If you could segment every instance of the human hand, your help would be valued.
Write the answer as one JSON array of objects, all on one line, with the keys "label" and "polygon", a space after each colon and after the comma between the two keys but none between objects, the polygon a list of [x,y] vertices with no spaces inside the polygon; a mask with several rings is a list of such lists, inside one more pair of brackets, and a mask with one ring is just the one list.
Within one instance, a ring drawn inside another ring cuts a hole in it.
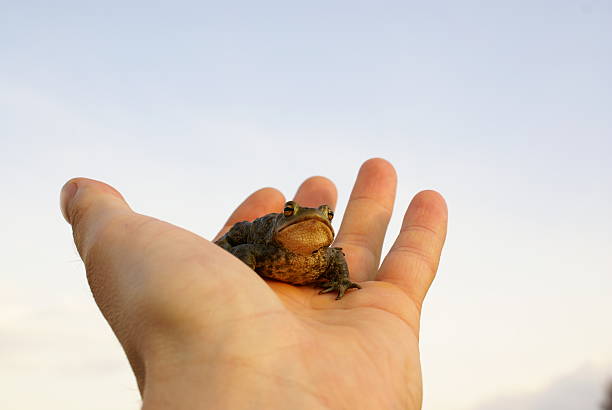
[{"label": "human hand", "polygon": [[[73,229],[76,246],[84,262],[94,298],[123,347],[134,372],[143,398],[143,409],[223,409],[258,408],[273,409],[421,409],[422,389],[418,343],[421,304],[435,274],[446,233],[447,209],[441,195],[429,190],[416,194],[405,215],[400,234],[379,268],[381,250],[395,195],[396,176],[391,164],[381,159],[371,159],[362,165],[334,245],[344,249],[352,278],[364,288],[348,292],[342,300],[335,300],[333,295],[319,295],[316,289],[266,281],[229,253],[205,239],[173,225],[133,212],[114,188],[100,182],[80,178],[69,181],[62,190],[62,210]],[[285,200],[280,192],[267,187],[249,196],[233,213],[219,235],[238,222],[281,210]],[[329,179],[313,176],[300,186],[294,199],[303,206],[336,205],[336,189]]]}]

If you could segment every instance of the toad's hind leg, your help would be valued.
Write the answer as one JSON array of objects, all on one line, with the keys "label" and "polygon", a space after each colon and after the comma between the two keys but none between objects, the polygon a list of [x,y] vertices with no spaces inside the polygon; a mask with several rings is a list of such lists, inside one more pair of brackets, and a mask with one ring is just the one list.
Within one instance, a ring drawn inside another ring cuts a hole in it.
[{"label": "toad's hind leg", "polygon": [[328,248],[330,262],[326,271],[322,276],[320,281],[315,286],[324,288],[318,293],[322,294],[334,291],[338,291],[336,299],[337,300],[341,299],[347,290],[352,288],[361,289],[361,285],[350,281],[348,267],[343,253],[340,248]]}]

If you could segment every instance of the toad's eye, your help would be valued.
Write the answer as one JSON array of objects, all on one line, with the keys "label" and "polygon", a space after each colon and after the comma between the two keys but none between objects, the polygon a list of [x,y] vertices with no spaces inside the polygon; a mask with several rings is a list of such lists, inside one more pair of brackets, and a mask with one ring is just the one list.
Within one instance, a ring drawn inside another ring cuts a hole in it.
[{"label": "toad's eye", "polygon": [[293,215],[294,211],[294,208],[292,206],[288,205],[284,208],[284,216],[290,217],[289,216]]},{"label": "toad's eye", "polygon": [[329,220],[331,221],[332,220],[334,216],[334,212],[330,210],[328,210],[328,215],[327,215]]}]

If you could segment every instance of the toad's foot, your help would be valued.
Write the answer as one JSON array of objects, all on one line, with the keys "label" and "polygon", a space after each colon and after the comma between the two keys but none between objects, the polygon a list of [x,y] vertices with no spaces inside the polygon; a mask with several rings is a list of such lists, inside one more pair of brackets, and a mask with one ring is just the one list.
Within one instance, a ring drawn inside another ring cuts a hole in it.
[{"label": "toad's foot", "polygon": [[336,298],[337,301],[342,298],[347,290],[352,288],[359,289],[363,288],[359,284],[352,282],[347,278],[338,278],[338,280],[332,280],[323,282],[317,286],[325,288],[318,293],[323,294],[338,290],[338,294]]}]

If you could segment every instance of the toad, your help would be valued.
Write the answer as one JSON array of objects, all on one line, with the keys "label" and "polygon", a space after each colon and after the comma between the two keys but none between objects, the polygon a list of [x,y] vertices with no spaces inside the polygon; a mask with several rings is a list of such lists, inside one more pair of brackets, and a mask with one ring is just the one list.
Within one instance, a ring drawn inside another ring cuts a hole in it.
[{"label": "toad", "polygon": [[341,248],[330,246],[334,238],[334,233],[331,222],[335,213],[326,205],[322,205],[317,208],[300,207],[295,201],[288,201],[282,213],[271,213],[256,219],[252,222],[243,221],[237,223],[215,243],[237,257],[264,278],[272,279],[296,285],[310,285],[321,288],[320,294],[337,291],[337,300],[342,298],[347,290],[352,288],[361,289],[360,285],[349,280],[348,266]]}]

